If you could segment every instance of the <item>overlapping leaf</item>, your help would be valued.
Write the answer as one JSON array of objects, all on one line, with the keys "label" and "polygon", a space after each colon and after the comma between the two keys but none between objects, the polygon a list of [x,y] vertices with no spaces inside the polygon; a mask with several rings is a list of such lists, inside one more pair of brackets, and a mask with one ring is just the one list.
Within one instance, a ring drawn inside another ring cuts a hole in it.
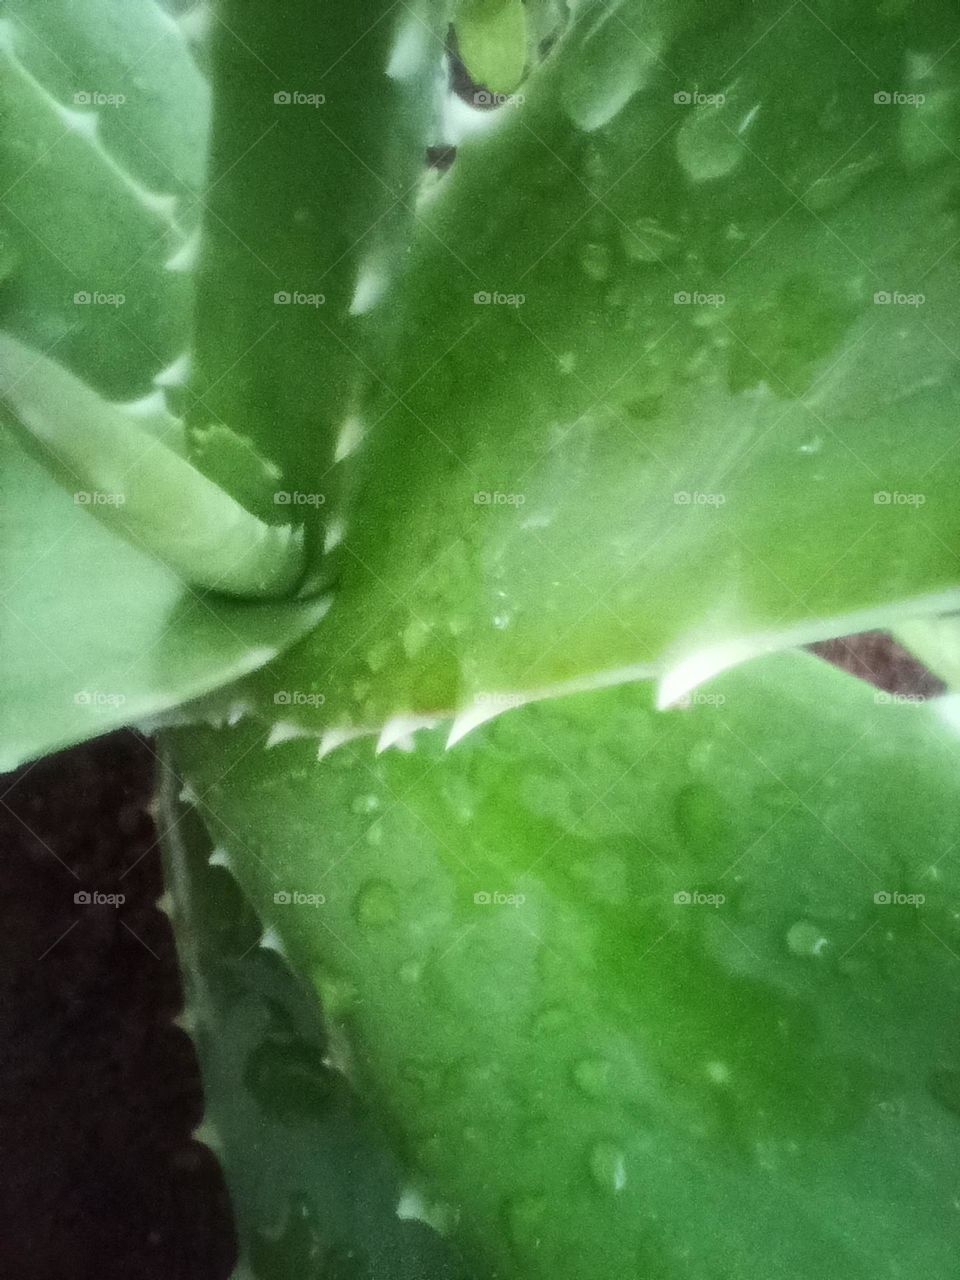
[{"label": "overlapping leaf", "polygon": [[186,1021],[194,1036],[203,1069],[206,1100],[205,1122],[197,1137],[210,1141],[224,1165],[235,1211],[240,1249],[238,1279],[299,1280],[318,1274],[362,1280],[459,1280],[468,1273],[437,1234],[416,1218],[414,1194],[402,1200],[403,1167],[389,1150],[334,1060],[336,1048],[320,1024],[315,994],[292,973],[266,937],[259,946],[262,928],[225,866],[223,850],[213,851],[201,822],[178,801],[179,783],[168,773],[160,804],[168,881],[174,896],[173,921],[187,982]]},{"label": "overlapping leaf", "polygon": [[481,137],[465,143],[443,185],[422,205],[403,293],[388,304],[403,316],[405,343],[366,405],[352,496],[337,510],[331,542],[340,595],[327,625],[269,676],[269,689],[303,689],[324,697],[322,712],[303,705],[295,717],[306,725],[378,728],[392,717],[478,711],[491,699],[658,674],[665,700],[751,653],[956,605],[960,575],[955,422],[958,404],[956,151],[960,30],[950,6],[887,5],[867,14],[853,3],[782,4],[763,9],[734,3],[581,5],[575,27]]},{"label": "overlapping leaf", "polygon": [[0,436],[0,466],[4,495],[0,511],[0,663],[0,770],[12,769],[23,761],[128,723],[144,721],[251,672],[318,622],[326,607],[323,601],[262,604],[230,603],[210,593],[192,590],[172,571],[96,519],[88,508],[101,496],[80,490],[72,498],[5,433]]},{"label": "overlapping leaf", "polygon": [[[175,750],[252,902],[314,982],[353,1059],[356,1076],[395,1129],[407,1157],[447,1203],[461,1241],[503,1276],[600,1278],[633,1275],[669,1280],[868,1280],[914,1273],[940,1280],[953,1276],[960,1234],[955,1205],[960,1136],[957,738],[934,706],[903,706],[806,655],[783,655],[749,664],[712,683],[687,709],[654,714],[644,685],[558,700],[511,713],[445,755],[438,735],[421,735],[410,755],[350,745],[318,766],[307,743],[288,743],[267,752],[256,727],[179,733]],[[324,906],[298,904],[297,895],[325,895]]]},{"label": "overlapping leaf", "polygon": [[80,4],[57,0],[41,5],[11,0],[0,14],[0,226],[13,267],[0,296],[0,324],[44,352],[56,343],[60,360],[106,395],[131,397],[149,390],[154,377],[188,347],[192,296],[187,272],[189,237],[198,224],[200,186],[205,166],[210,93],[174,21],[152,0],[87,0]]}]

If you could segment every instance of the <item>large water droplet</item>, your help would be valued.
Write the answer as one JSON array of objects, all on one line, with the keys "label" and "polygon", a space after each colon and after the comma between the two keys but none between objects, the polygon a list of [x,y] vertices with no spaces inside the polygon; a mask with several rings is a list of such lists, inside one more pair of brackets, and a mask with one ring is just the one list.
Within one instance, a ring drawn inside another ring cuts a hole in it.
[{"label": "large water droplet", "polygon": [[416,960],[408,960],[401,965],[397,974],[398,981],[403,985],[410,986],[416,985],[421,980],[423,969],[422,963]]},{"label": "large water droplet", "polygon": [[635,220],[631,226],[625,226],[621,232],[622,243],[627,256],[636,262],[649,263],[659,262],[674,256],[679,252],[681,245],[680,237],[669,231],[655,218],[644,217]]},{"label": "large water droplet", "polygon": [[576,56],[569,59],[563,89],[563,106],[570,118],[579,128],[590,131],[605,125],[619,113],[634,94],[644,86],[662,51],[664,42],[661,34],[645,28],[642,42],[632,38],[621,21],[615,19],[615,10],[589,32]]},{"label": "large water droplet", "polygon": [[758,115],[759,103],[745,113],[737,101],[740,95],[730,95],[720,104],[708,103],[684,108],[690,112],[677,134],[677,156],[688,176],[695,182],[713,181],[731,175],[742,162],[746,154],[746,136]]},{"label": "large water droplet", "polygon": [[797,956],[814,957],[822,955],[829,945],[829,941],[823,934],[821,929],[814,923],[807,921],[798,921],[791,926],[787,933],[787,944],[790,951]]},{"label": "large water droplet", "polygon": [[351,811],[355,814],[369,814],[375,812],[380,806],[380,799],[375,793],[365,793],[354,798],[351,804]]},{"label": "large water droplet", "polygon": [[591,1175],[596,1184],[602,1189],[608,1192],[617,1193],[623,1189],[627,1181],[625,1158],[623,1151],[615,1143],[604,1141],[596,1144],[591,1150],[588,1162]]},{"label": "large water droplet", "polygon": [[581,266],[585,274],[592,280],[599,282],[606,280],[610,273],[610,252],[607,245],[597,242],[588,242],[581,247],[579,257]]},{"label": "large water droplet", "polygon": [[387,881],[379,879],[369,881],[361,887],[355,902],[355,916],[358,924],[365,929],[385,927],[395,922],[398,912],[398,899],[394,886]]},{"label": "large water droplet", "polygon": [[318,993],[325,1014],[332,1019],[336,1019],[346,1014],[354,1005],[358,993],[356,985],[349,979],[337,974],[326,966],[321,966],[313,971],[313,984]]},{"label": "large water droplet", "polygon": [[431,632],[430,624],[419,618],[414,618],[403,631],[401,640],[404,651],[408,657],[413,657],[422,650]]},{"label": "large water droplet", "polygon": [[574,1081],[579,1090],[589,1097],[594,1099],[608,1093],[612,1067],[610,1062],[602,1059],[585,1059],[575,1063],[572,1072]]}]

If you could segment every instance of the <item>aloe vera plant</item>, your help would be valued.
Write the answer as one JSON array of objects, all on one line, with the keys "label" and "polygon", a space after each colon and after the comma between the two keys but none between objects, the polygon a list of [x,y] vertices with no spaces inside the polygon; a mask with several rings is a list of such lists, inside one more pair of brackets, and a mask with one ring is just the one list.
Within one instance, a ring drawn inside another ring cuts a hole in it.
[{"label": "aloe vera plant", "polygon": [[125,723],[156,729],[164,762],[159,805],[173,916],[207,1093],[205,1137],[221,1156],[235,1205],[243,1277],[539,1276],[696,1280],[953,1275],[960,1236],[960,1113],[957,702],[884,695],[796,646],[884,627],[956,689],[960,576],[957,482],[960,19],[948,3],[724,0],[417,0],[263,6],[224,0],[179,22],[150,0],[7,0],[0,21],[0,412],[3,458],[2,753],[5,768]]}]

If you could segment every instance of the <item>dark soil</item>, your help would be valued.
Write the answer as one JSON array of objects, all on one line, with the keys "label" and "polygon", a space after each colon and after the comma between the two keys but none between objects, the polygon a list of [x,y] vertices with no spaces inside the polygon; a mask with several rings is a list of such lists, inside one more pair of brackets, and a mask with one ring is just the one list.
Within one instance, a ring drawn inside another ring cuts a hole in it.
[{"label": "dark soil", "polygon": [[[132,733],[118,733],[0,777],[0,1245],[0,1280],[226,1280],[235,1260],[231,1216],[219,1167],[206,1148],[190,1140],[202,1110],[201,1086],[191,1040],[170,1022],[182,1005],[170,925],[155,903],[162,890],[156,834],[148,811],[155,761],[148,742]],[[75,900],[83,894],[124,895],[121,905]]]}]

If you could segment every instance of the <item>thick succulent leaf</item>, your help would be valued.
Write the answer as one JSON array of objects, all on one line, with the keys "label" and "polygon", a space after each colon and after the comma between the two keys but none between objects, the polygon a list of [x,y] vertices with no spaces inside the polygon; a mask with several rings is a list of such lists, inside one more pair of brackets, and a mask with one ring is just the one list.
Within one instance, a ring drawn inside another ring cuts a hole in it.
[{"label": "thick succulent leaf", "polygon": [[380,727],[390,716],[471,710],[494,694],[528,695],[652,674],[662,678],[664,702],[749,654],[957,606],[959,598],[956,418],[960,398],[956,187],[960,27],[951,5],[776,4],[624,3],[578,8],[579,21],[486,132],[462,144],[452,169],[422,207],[402,295],[389,303],[402,314],[406,340],[367,409],[351,498],[336,512],[338,599],[324,628],[270,675],[274,686],[324,694],[323,711],[300,708],[303,723]]},{"label": "thick succulent leaf", "polygon": [[[239,597],[266,598],[290,595],[302,580],[304,564],[302,527],[298,524],[267,523],[195,467],[187,456],[182,424],[163,408],[144,424],[142,401],[133,406],[110,403],[51,359],[0,332],[0,422],[6,422],[74,499],[88,502],[90,510],[121,536],[166,564],[188,584]],[[218,438],[229,441],[246,466],[247,487],[270,484],[267,474],[251,472],[251,452],[237,452],[243,442],[223,430]],[[172,445],[164,440],[168,419]]]},{"label": "thick succulent leaf", "polygon": [[223,849],[213,850],[196,810],[180,802],[178,779],[168,770],[161,787],[160,814],[171,915],[188,990],[183,1022],[196,1042],[204,1080],[205,1120],[197,1136],[212,1146],[226,1169],[241,1250],[238,1280],[302,1280],[315,1275],[365,1280],[459,1280],[468,1273],[436,1233],[412,1216],[417,1196],[403,1188],[404,1170],[377,1131],[336,1061],[336,1047],[322,1028],[315,992],[292,973],[231,876]]},{"label": "thick succulent leaf", "polygon": [[[214,413],[285,471],[277,499],[297,503],[316,526],[340,480],[335,464],[351,450],[355,433],[351,423],[366,384],[377,379],[398,320],[389,301],[406,261],[399,235],[410,222],[440,109],[447,0],[421,0],[398,6],[389,0],[360,5],[344,0],[319,6],[310,0],[278,6],[224,0],[214,26],[210,65],[217,107],[212,137],[211,180],[200,267],[195,391],[201,398],[190,419],[202,427]],[[376,317],[367,314],[379,298]]]},{"label": "thick succulent leaf", "polygon": [[71,498],[6,432],[0,435],[0,465],[4,494],[0,515],[0,673],[0,771],[44,753],[157,714],[251,672],[318,622],[327,605],[319,601],[245,606],[190,589],[169,569],[137,549],[90,514],[89,508],[101,495],[82,492]]},{"label": "thick succulent leaf", "polygon": [[[463,1242],[506,1278],[642,1276],[651,1280],[873,1280],[914,1275],[953,1278],[960,1239],[956,1176],[960,1154],[960,984],[957,841],[960,741],[934,705],[905,706],[804,653],[765,657],[718,678],[686,708],[654,713],[644,684],[562,699],[510,712],[445,755],[442,737],[422,733],[410,754],[351,743],[317,766],[309,744],[291,741],[268,751],[256,726],[176,734],[175,751],[250,899],[321,994],[329,1018],[351,1048],[357,1077],[392,1123],[405,1152],[449,1206]],[[295,895],[325,894],[322,909]]]},{"label": "thick succulent leaf", "polygon": [[314,991],[293,974],[229,873],[225,851],[213,849],[195,809],[179,800],[179,780],[168,770],[161,785],[159,814],[172,921],[188,991],[182,1022],[195,1040],[204,1078],[205,1120],[196,1136],[209,1143],[224,1164],[237,1223],[241,1276],[258,1280],[306,1280],[306,1276],[351,1276],[351,1280],[459,1280],[467,1271],[435,1232],[412,1216],[414,1195],[403,1187],[404,1169],[375,1128],[337,1062],[337,1048],[323,1029]]},{"label": "thick succulent leaf", "polygon": [[15,263],[0,295],[0,322],[20,337],[45,350],[57,343],[59,358],[103,392],[117,397],[149,389],[152,378],[186,349],[189,331],[188,242],[198,217],[197,192],[205,160],[209,93],[176,23],[152,0],[55,0],[38,6],[26,0],[7,0],[0,24],[0,170],[3,174],[0,226]]}]

